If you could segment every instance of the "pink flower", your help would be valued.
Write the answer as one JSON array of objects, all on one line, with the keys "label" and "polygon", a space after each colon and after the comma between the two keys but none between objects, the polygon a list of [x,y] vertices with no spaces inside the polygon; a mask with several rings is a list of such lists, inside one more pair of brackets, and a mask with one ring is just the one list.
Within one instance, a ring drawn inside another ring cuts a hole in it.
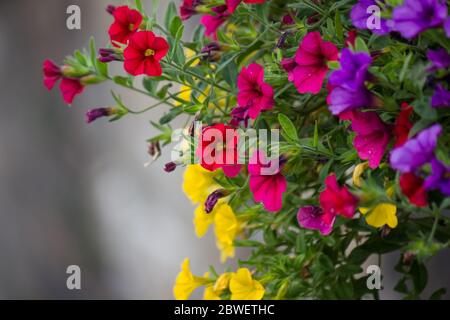
[{"label": "pink flower", "polygon": [[[250,177],[249,185],[255,202],[262,202],[267,211],[276,212],[282,208],[282,200],[283,194],[286,190],[287,186],[286,178],[281,174],[281,168],[285,161],[283,157],[279,159],[269,161],[266,160],[263,152],[255,152],[252,157],[249,165],[248,166]],[[279,161],[278,166],[274,161]]]},{"label": "pink flower", "polygon": [[265,2],[265,0],[226,0],[226,4],[230,13],[233,13],[240,3],[243,1],[248,4],[260,4]]},{"label": "pink flower", "polygon": [[64,77],[62,73],[61,68],[54,63],[50,60],[46,60],[43,65],[44,80],[44,84],[49,91],[53,89],[57,82],[61,79],[60,88],[64,101],[68,104],[72,104],[74,98],[77,94],[81,94],[84,88],[79,79],[73,78]]},{"label": "pink flower", "polygon": [[286,60],[283,65],[288,65],[289,67],[284,69],[289,73],[289,81],[293,82],[300,94],[308,93],[317,94],[321,90],[324,80],[329,69],[327,65],[328,61],[338,61],[338,50],[334,43],[323,41],[319,32],[310,32],[305,36],[300,44],[295,56],[295,66],[290,63],[288,64]]},{"label": "pink flower", "polygon": [[369,164],[370,168],[374,169],[378,167],[380,163],[390,139],[390,127],[384,123],[377,114],[376,112],[367,112],[351,111],[342,113],[341,113],[340,118],[344,120],[349,120],[352,122],[351,127],[354,132],[356,132],[356,136],[353,142],[354,146],[357,151],[360,158],[364,160],[369,160]]},{"label": "pink flower", "polygon": [[254,63],[245,68],[243,68],[238,77],[238,85],[239,91],[237,97],[237,99],[239,106],[244,107],[248,109],[248,116],[253,119],[256,119],[262,110],[268,110],[273,108],[274,104],[274,90],[270,85],[264,82],[264,70],[261,65]]},{"label": "pink flower", "polygon": [[331,221],[326,221],[329,219],[326,219],[323,211],[320,207],[314,206],[306,206],[301,208],[300,208],[297,215],[297,219],[300,226],[307,229],[315,230],[319,230],[322,235],[328,235],[331,233],[335,219],[335,217],[332,218]]},{"label": "pink flower", "polygon": [[215,40],[217,40],[217,30],[226,20],[230,14],[227,10],[227,6],[225,5],[215,7],[211,9],[217,14],[213,15],[206,15],[201,18],[200,23],[204,25],[206,29],[205,31],[205,35],[209,37],[211,37]]},{"label": "pink flower", "polygon": [[335,175],[331,174],[326,178],[325,183],[326,187],[324,191],[320,194],[319,198],[320,204],[324,212],[322,219],[324,223],[331,225],[337,215],[341,215],[347,218],[351,218],[354,216],[356,207],[358,203],[358,198],[351,194],[345,186],[341,187],[339,186]]}]

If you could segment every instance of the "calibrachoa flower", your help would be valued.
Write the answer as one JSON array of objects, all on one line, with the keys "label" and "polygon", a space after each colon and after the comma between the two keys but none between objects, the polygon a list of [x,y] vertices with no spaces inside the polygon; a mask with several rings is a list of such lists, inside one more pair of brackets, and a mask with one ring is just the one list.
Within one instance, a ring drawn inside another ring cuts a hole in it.
[{"label": "calibrachoa flower", "polygon": [[398,147],[404,144],[408,139],[409,133],[413,125],[410,120],[410,117],[414,111],[412,107],[405,102],[401,104],[401,110],[395,122],[393,130],[394,130],[395,142],[393,146]]},{"label": "calibrachoa flower", "polygon": [[226,272],[218,277],[214,285],[206,287],[205,290],[203,299],[206,300],[221,300],[220,295],[225,291],[229,289],[229,285],[231,278],[234,273],[230,272]]},{"label": "calibrachoa flower", "polygon": [[206,30],[205,31],[205,35],[214,39],[215,40],[217,40],[217,30],[226,20],[230,14],[228,10],[226,5],[216,7],[212,8],[212,11],[215,12],[215,15],[206,15],[201,18],[200,23],[204,25]]},{"label": "calibrachoa flower", "polygon": [[260,4],[265,2],[265,0],[226,0],[226,3],[228,7],[229,12],[232,13],[235,11],[235,10],[239,5],[242,2],[249,4]]},{"label": "calibrachoa flower", "polygon": [[200,160],[200,163],[202,167],[210,171],[215,171],[221,168],[227,177],[234,177],[238,175],[241,169],[241,165],[238,162],[239,155],[237,150],[238,144],[238,137],[236,129],[224,124],[214,124],[216,125],[208,126],[203,128],[198,147],[196,153]]},{"label": "calibrachoa flower", "polygon": [[44,84],[49,91],[53,89],[57,81],[61,79],[60,88],[59,86],[64,101],[68,104],[72,104],[75,96],[82,93],[84,89],[84,87],[78,78],[73,78],[65,77],[62,72],[61,68],[55,64],[50,60],[46,60],[43,65],[44,79]]},{"label": "calibrachoa flower", "polygon": [[[368,13],[368,8],[374,5],[378,5],[377,2],[385,3],[383,0],[379,1],[373,0],[360,0],[357,4],[353,6],[350,15],[353,25],[359,29],[369,29],[368,24],[369,20],[372,15],[370,11]],[[374,26],[375,28],[371,29],[372,32],[379,35],[383,35],[390,32],[391,28],[387,19],[381,18],[379,28],[377,28],[379,26]]]},{"label": "calibrachoa flower", "polygon": [[202,2],[201,0],[183,0],[183,2],[180,7],[180,16],[182,20],[186,20],[193,16],[193,15],[197,14],[196,7],[203,3]]},{"label": "calibrachoa flower", "polygon": [[178,275],[173,289],[173,293],[176,300],[187,300],[194,290],[211,282],[207,277],[201,277],[193,275],[190,269],[190,262],[187,257],[183,262],[181,267],[181,271]]},{"label": "calibrachoa flower", "polygon": [[441,134],[442,128],[438,123],[429,128],[423,130],[415,137],[410,139],[403,145],[393,150],[390,156],[390,163],[393,168],[400,171],[401,173],[412,172],[423,165],[429,162],[434,157],[434,153],[439,135]]},{"label": "calibrachoa flower", "polygon": [[121,6],[116,8],[112,11],[115,21],[110,27],[108,32],[111,40],[113,43],[116,42],[126,44],[130,38],[139,28],[143,20],[142,16],[138,10],[131,9],[127,6]]},{"label": "calibrachoa flower", "polygon": [[253,279],[250,271],[246,268],[241,268],[231,276],[230,282],[231,300],[261,300],[265,293],[265,289],[259,281]]},{"label": "calibrachoa flower", "polygon": [[450,196],[450,166],[445,165],[440,161],[435,158],[431,159],[431,165],[432,173],[425,181],[424,186],[426,190],[431,190],[438,189],[447,196]]},{"label": "calibrachoa flower", "polygon": [[239,106],[248,109],[248,116],[252,119],[256,119],[261,111],[273,109],[274,103],[274,92],[272,87],[268,84],[264,82],[264,70],[262,66],[253,62],[246,68],[244,67],[241,71],[238,77],[237,84],[239,89],[237,98]]},{"label": "calibrachoa flower", "polygon": [[182,187],[184,192],[192,202],[194,204],[204,203],[210,193],[219,188],[219,186],[214,179],[219,176],[219,172],[212,172],[203,168],[203,167],[198,164],[194,164],[192,165],[188,165],[184,173],[184,179]]},{"label": "calibrachoa flower", "polygon": [[433,108],[446,108],[450,107],[450,91],[447,91],[443,86],[439,84],[436,88],[434,93],[432,97],[431,104]]},{"label": "calibrachoa flower", "polygon": [[433,64],[427,70],[431,72],[436,70],[448,68],[450,65],[450,55],[448,54],[446,49],[442,48],[441,48],[437,50],[431,50],[431,49],[427,51],[427,57],[430,61]]},{"label": "calibrachoa flower", "polygon": [[388,203],[380,203],[371,209],[367,208],[359,208],[359,210],[362,214],[366,216],[366,223],[376,228],[379,228],[385,225],[389,226],[391,228],[395,228],[398,223],[397,215],[396,217],[397,208],[394,204]]},{"label": "calibrachoa flower", "polygon": [[349,192],[346,186],[340,187],[334,174],[330,174],[325,180],[325,190],[320,194],[319,199],[321,207],[324,213],[323,212],[322,220],[328,224],[332,224],[337,214],[351,219],[354,216],[356,207],[358,203],[358,198]]},{"label": "calibrachoa flower", "polygon": [[369,160],[369,164],[370,168],[374,169],[378,167],[380,163],[390,139],[389,127],[380,119],[376,112],[366,112],[353,111],[342,114],[341,118],[351,121],[351,128],[357,134],[353,142],[354,146],[357,151],[360,158],[364,160]]},{"label": "calibrachoa flower", "polygon": [[352,181],[354,186],[357,187],[361,187],[362,185],[362,181],[361,177],[365,170],[369,167],[369,163],[368,162],[364,162],[355,166],[355,168],[352,175]]},{"label": "calibrachoa flower", "polygon": [[405,0],[402,5],[396,7],[393,11],[394,30],[400,32],[402,36],[408,39],[412,39],[425,30],[442,25],[447,17],[447,6],[445,0]]},{"label": "calibrachoa flower", "polygon": [[301,208],[300,208],[297,215],[297,219],[300,226],[307,229],[315,230],[319,230],[321,234],[325,236],[330,234],[332,232],[333,226],[335,220],[335,216],[330,220],[324,214],[322,208],[315,206],[306,206]]},{"label": "calibrachoa flower", "polygon": [[368,69],[372,60],[368,54],[363,52],[353,53],[349,48],[343,48],[340,59],[340,69],[331,73],[329,81],[331,91],[329,99],[330,103],[330,110],[334,115],[338,115],[342,112],[354,109],[373,105],[373,98],[371,94],[365,86],[365,82],[369,79]]},{"label": "calibrachoa flower", "polygon": [[226,204],[219,204],[214,218],[216,241],[217,246],[221,252],[221,261],[224,262],[229,258],[233,258],[235,254],[235,249],[233,244],[235,239],[242,230],[243,228],[243,222],[238,219],[230,206]]},{"label": "calibrachoa flower", "polygon": [[[285,161],[282,157],[278,159],[268,161],[262,151],[258,152],[255,152],[252,157],[248,166],[248,169],[250,177],[249,186],[255,202],[262,202],[267,211],[278,212],[282,207],[282,202],[283,194],[287,188],[287,184],[286,179],[281,172],[281,168],[283,167]],[[278,166],[275,165],[275,161],[279,161]],[[271,172],[265,172],[267,171],[273,171]]]},{"label": "calibrachoa flower", "polygon": [[125,70],[131,75],[136,76],[144,74],[150,76],[162,76],[162,69],[159,61],[162,60],[169,50],[169,45],[164,38],[155,36],[153,32],[149,31],[142,31],[134,34],[130,39],[128,47],[125,49],[124,54],[125,61],[124,66]]},{"label": "calibrachoa flower", "polygon": [[323,41],[319,32],[310,32],[305,36],[300,44],[295,57],[295,62],[291,59],[282,61],[282,65],[289,74],[289,81],[293,82],[300,94],[301,93],[309,93],[318,94],[323,85],[323,82],[329,69],[327,63],[329,61],[336,61],[338,58],[338,49],[332,42]]},{"label": "calibrachoa flower", "polygon": [[413,173],[405,173],[400,176],[399,182],[400,188],[403,194],[409,199],[410,203],[414,204],[414,205],[419,207],[423,207],[428,205],[427,200],[427,195],[426,191],[424,187],[424,180]]}]

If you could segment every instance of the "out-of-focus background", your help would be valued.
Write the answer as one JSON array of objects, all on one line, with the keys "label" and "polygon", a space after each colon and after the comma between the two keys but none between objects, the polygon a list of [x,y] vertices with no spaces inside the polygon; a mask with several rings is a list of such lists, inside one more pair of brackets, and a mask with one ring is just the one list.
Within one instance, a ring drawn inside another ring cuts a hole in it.
[{"label": "out-of-focus background", "polygon": [[[108,44],[107,31],[112,19],[103,9],[109,4],[120,4],[120,1],[94,0],[1,0],[0,6],[0,298],[7,299],[75,299],[79,298],[168,299],[172,299],[172,285],[184,258],[190,256],[192,268],[197,275],[205,272],[210,264],[222,269],[212,233],[202,240],[195,237],[192,221],[194,209],[181,190],[183,169],[167,175],[162,169],[164,163],[169,160],[169,149],[164,153],[163,158],[149,168],[143,166],[148,161],[146,140],[155,134],[147,121],[157,118],[164,112],[164,108],[137,117],[129,116],[113,124],[102,120],[89,125],[85,123],[84,114],[88,108],[107,106],[113,103],[110,93],[111,84],[88,87],[82,95],[77,97],[72,107],[64,105],[57,89],[50,93],[42,86],[42,62],[48,57],[58,63],[75,49],[87,46],[90,36],[95,36],[98,45]],[[449,286],[448,254],[434,260],[430,270],[431,287]],[[82,291],[71,291],[66,288],[66,267],[73,264],[81,266],[82,275]],[[67,7],[73,4],[81,6],[81,31],[69,31],[66,27]],[[148,98],[118,90],[129,105],[138,108],[153,104]],[[391,289],[395,274],[384,273],[386,290],[381,295],[386,298],[396,298]],[[169,1],[160,1],[160,11],[162,16]],[[386,265],[392,265],[396,256],[385,258]],[[199,21],[194,19],[188,23],[192,28]],[[144,1],[148,10],[152,1]],[[113,72],[122,72],[119,65]]]}]

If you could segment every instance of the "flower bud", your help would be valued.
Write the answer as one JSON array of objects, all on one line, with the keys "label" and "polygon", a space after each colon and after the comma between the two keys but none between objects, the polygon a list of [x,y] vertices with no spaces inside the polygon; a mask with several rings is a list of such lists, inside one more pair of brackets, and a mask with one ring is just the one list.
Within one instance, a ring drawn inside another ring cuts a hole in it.
[{"label": "flower bud", "polygon": [[148,150],[148,154],[153,158],[151,159],[156,160],[161,154],[161,149],[159,141],[153,141],[149,143]]},{"label": "flower bud", "polygon": [[98,59],[100,62],[107,63],[114,61],[123,61],[123,58],[119,52],[118,52],[114,49],[105,48],[101,48],[100,50],[99,48],[99,55]]},{"label": "flower bud", "polygon": [[93,74],[89,75],[87,75],[80,78],[80,80],[81,84],[85,86],[88,85],[97,84],[105,81],[105,79],[104,77]]},{"label": "flower bud", "polygon": [[99,118],[104,117],[110,116],[116,114],[117,114],[118,109],[109,107],[107,108],[98,108],[89,110],[86,114],[86,123],[91,123]]},{"label": "flower bud", "polygon": [[220,56],[221,47],[217,42],[213,42],[211,43],[210,43],[201,49],[201,52],[203,55],[202,59],[208,61],[217,61],[219,60],[221,55]]},{"label": "flower bud", "polygon": [[219,199],[220,199],[228,195],[228,193],[226,190],[222,189],[218,189],[209,195],[205,203],[205,212],[208,213],[208,214],[212,212]]},{"label": "flower bud", "polygon": [[166,164],[165,163],[164,171],[168,173],[172,172],[176,169],[177,165],[175,162],[170,162]]},{"label": "flower bud", "polygon": [[106,7],[106,11],[110,14],[113,15],[115,10],[116,10],[116,7],[113,5],[109,5]]}]

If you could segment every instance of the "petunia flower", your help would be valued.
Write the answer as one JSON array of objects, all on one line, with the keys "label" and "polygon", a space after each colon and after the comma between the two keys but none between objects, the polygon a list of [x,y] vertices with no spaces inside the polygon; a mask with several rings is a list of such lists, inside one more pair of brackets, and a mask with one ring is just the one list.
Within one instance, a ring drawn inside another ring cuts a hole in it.
[{"label": "petunia flower", "polygon": [[330,174],[325,180],[326,189],[320,193],[319,199],[321,207],[324,213],[322,219],[326,223],[331,225],[337,214],[343,216],[347,218],[351,218],[354,216],[356,207],[358,203],[358,198],[349,192],[346,186],[340,187],[334,174]]},{"label": "petunia flower", "polygon": [[265,0],[226,0],[226,4],[230,13],[233,13],[235,10],[239,5],[242,2],[249,4],[261,4],[265,2]]},{"label": "petunia flower", "polygon": [[182,20],[187,20],[191,17],[197,13],[196,7],[202,4],[202,0],[183,0],[182,4],[180,6],[180,16]]},{"label": "petunia flower", "polygon": [[124,66],[125,70],[131,75],[136,76],[144,74],[150,76],[161,76],[162,70],[160,62],[167,53],[169,49],[169,45],[164,38],[155,36],[153,32],[149,31],[141,31],[143,32],[138,32],[131,36],[128,47],[124,51],[124,60],[125,58]]},{"label": "petunia flower", "polygon": [[352,112],[347,112],[341,117],[351,121],[351,128],[356,134],[353,144],[358,153],[359,157],[363,160],[368,160],[370,168],[374,169],[378,167],[380,163],[390,139],[390,129],[379,117],[376,112],[368,112],[350,111]]},{"label": "petunia flower", "polygon": [[391,151],[390,160],[391,167],[403,173],[412,172],[416,169],[429,162],[434,156],[434,150],[435,150],[438,138],[442,131],[441,125],[437,124],[423,130],[415,137],[410,139],[403,145]]},{"label": "petunia flower", "polygon": [[[382,1],[370,0],[359,0],[358,3],[353,6],[350,15],[351,20],[353,25],[359,29],[363,29],[364,30],[369,29],[368,22],[372,14],[373,13],[368,12],[368,8],[371,6],[378,5],[377,1],[383,3],[386,1],[380,0]],[[383,35],[389,33],[391,30],[390,21],[384,18],[380,18],[380,23],[379,28],[370,29],[372,32],[378,35]]]},{"label": "petunia flower", "polygon": [[108,32],[111,40],[114,45],[117,45],[113,42],[116,42],[126,44],[130,38],[139,28],[142,22],[143,18],[139,11],[131,9],[127,6],[120,6],[115,8],[112,14],[115,20],[110,27]]},{"label": "petunia flower", "polygon": [[214,13],[215,11],[215,15],[205,15],[201,18],[200,23],[205,26],[205,35],[216,40],[217,40],[217,30],[226,20],[230,14],[228,10],[226,5],[211,8]]},{"label": "petunia flower", "polygon": [[431,104],[433,108],[446,108],[450,107],[450,91],[446,90],[440,83],[436,88],[434,93],[432,97]]},{"label": "petunia flower", "polygon": [[297,214],[297,220],[300,226],[307,229],[316,230],[320,231],[321,234],[325,236],[330,234],[332,232],[333,226],[335,220],[335,216],[330,220],[324,215],[324,211],[320,207],[314,206],[307,206],[300,208]]},{"label": "petunia flower", "polygon": [[211,282],[207,277],[201,277],[193,275],[190,269],[190,262],[187,257],[183,262],[181,267],[181,271],[178,275],[176,279],[175,284],[173,288],[173,294],[176,300],[187,300],[190,296],[194,290]]},{"label": "petunia flower", "polygon": [[424,186],[426,190],[430,190],[439,189],[445,196],[450,196],[450,166],[447,166],[434,157],[431,161],[431,166],[432,172],[430,176],[425,180]]},{"label": "petunia flower", "polygon": [[[259,152],[255,152],[252,157],[248,166],[249,175],[250,175],[249,185],[255,202],[262,202],[267,211],[276,212],[282,208],[282,203],[283,193],[286,192],[287,186],[286,179],[281,172],[281,169],[283,165],[283,160],[281,157],[281,161],[277,159],[268,161],[265,157],[264,153],[261,151]],[[275,164],[275,161],[279,161],[278,165]]]},{"label": "petunia flower", "polygon": [[283,60],[282,65],[289,74],[289,81],[293,82],[300,94],[308,93],[317,94],[322,88],[324,80],[329,69],[327,63],[330,61],[338,61],[338,49],[332,42],[323,41],[319,32],[310,32],[305,36],[300,44],[295,56],[295,64],[289,60]]},{"label": "petunia flower", "polygon": [[394,30],[400,32],[403,37],[408,39],[412,39],[422,32],[435,27],[442,25],[447,17],[447,6],[445,0],[405,0],[403,4],[394,8],[392,16],[394,24]]},{"label": "petunia flower", "polygon": [[248,114],[249,110],[247,107],[243,107],[239,106],[232,109],[231,114],[232,119],[230,121],[230,125],[237,127],[238,127],[242,122],[246,128],[248,126],[249,118],[250,118]]},{"label": "petunia flower", "polygon": [[274,103],[274,91],[272,87],[264,81],[264,68],[260,65],[256,63],[252,63],[248,67],[244,67],[239,74],[237,82],[238,88],[238,92],[237,99],[239,106],[248,109],[248,116],[252,119],[256,119],[261,111],[273,109]]},{"label": "petunia flower", "polygon": [[61,79],[60,88],[59,86],[64,101],[68,104],[72,104],[73,101],[76,95],[80,94],[84,91],[84,86],[78,78],[73,78],[65,77],[60,67],[58,66],[50,60],[46,60],[43,65],[44,80],[44,84],[49,91],[53,89],[57,82]]},{"label": "petunia flower", "polygon": [[394,147],[398,147],[404,144],[408,139],[409,133],[413,126],[413,125],[409,119],[413,112],[413,108],[405,102],[401,104],[401,110],[395,122],[393,130],[394,132],[395,140]]},{"label": "petunia flower", "polygon": [[398,224],[398,220],[396,214],[397,208],[394,204],[388,203],[379,203],[375,207],[371,208],[359,208],[359,210],[362,214],[366,216],[366,220],[367,224],[377,228],[383,227],[385,224],[391,228],[395,228]]},{"label": "petunia flower", "polygon": [[195,154],[199,157],[200,165],[208,171],[215,171],[221,168],[227,177],[234,177],[238,175],[242,167],[238,162],[239,157],[238,150],[238,132],[233,127],[223,124],[215,124],[215,125],[204,127],[202,131],[199,144]]},{"label": "petunia flower", "polygon": [[368,107],[374,104],[374,100],[371,93],[367,89],[365,86],[365,81],[369,79],[368,69],[372,60],[369,54],[363,52],[353,53],[349,48],[343,48],[340,59],[340,68],[331,73],[329,81],[331,91],[329,94],[329,98],[330,110],[334,115],[338,115],[343,112],[362,107]]},{"label": "petunia flower", "polygon": [[416,206],[420,207],[424,207],[428,205],[427,194],[424,185],[424,180],[413,173],[403,173],[400,177],[399,182],[400,188],[403,194],[408,198],[410,202]]},{"label": "petunia flower", "polygon": [[437,50],[432,50],[430,48],[427,52],[427,57],[430,61],[432,64],[427,70],[427,71],[432,72],[440,69],[444,69],[449,67],[450,65],[450,56],[445,48],[441,48]]},{"label": "petunia flower", "polygon": [[246,268],[240,268],[231,276],[230,283],[231,300],[261,300],[265,293],[265,289],[259,281],[253,279],[250,271]]}]

